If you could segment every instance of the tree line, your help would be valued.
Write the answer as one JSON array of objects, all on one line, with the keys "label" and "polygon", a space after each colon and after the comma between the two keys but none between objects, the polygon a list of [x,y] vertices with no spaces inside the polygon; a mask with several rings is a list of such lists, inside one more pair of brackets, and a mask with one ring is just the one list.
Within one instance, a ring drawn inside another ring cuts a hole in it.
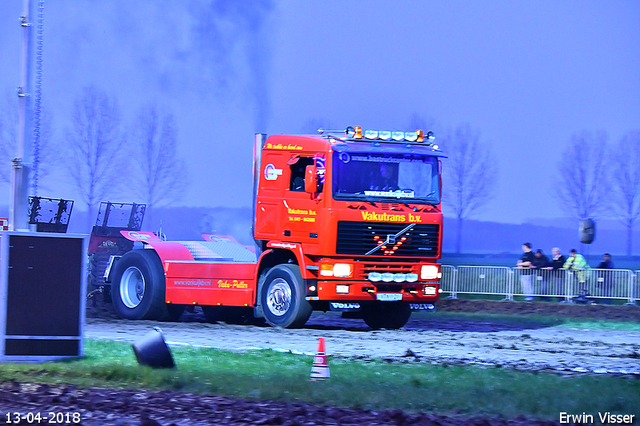
[{"label": "tree line", "polygon": [[[640,130],[628,131],[618,142],[611,142],[604,131],[593,132],[583,131],[574,134],[568,142],[557,164],[557,178],[554,184],[554,195],[562,210],[570,217],[580,220],[589,218],[596,219],[610,218],[619,219],[626,229],[626,255],[632,255],[633,230],[640,217]],[[460,124],[437,135],[437,142],[447,155],[446,163],[443,169],[443,207],[456,218],[455,252],[460,254],[464,222],[478,212],[479,208],[495,198],[499,177],[496,159],[491,142],[482,137],[480,130],[468,124]],[[407,124],[409,129],[430,129],[434,127],[434,122],[414,113]],[[310,119],[302,126],[302,132],[315,133],[318,128],[336,128],[325,119]]]},{"label": "tree line", "polygon": [[[56,182],[52,179],[55,171],[68,183],[74,187],[89,212],[89,226],[93,223],[99,203],[113,196],[121,197],[125,194],[136,197],[136,202],[147,203],[147,212],[151,213],[153,207],[178,201],[182,198],[188,181],[185,162],[178,154],[178,128],[173,112],[154,103],[150,103],[140,108],[135,116],[125,120],[117,98],[94,86],[87,86],[74,99],[71,115],[71,124],[57,134],[51,127],[52,117],[48,111],[43,116],[38,155],[37,170],[31,170],[31,174],[37,173],[41,182],[47,182],[51,188]],[[16,151],[17,136],[17,96],[8,96],[0,112],[0,180],[10,182],[11,177],[11,161]],[[32,186],[30,195],[38,195],[39,189]]]},{"label": "tree line", "polygon": [[[579,220],[612,218],[620,221],[626,228],[626,255],[632,255],[633,245],[633,230],[640,216],[640,130],[628,132],[616,142],[612,142],[604,131],[583,131],[574,134],[563,151],[557,165],[557,178],[554,184],[554,194],[562,210],[571,217]],[[481,138],[479,131],[466,124],[444,133],[441,144],[448,155],[447,165],[444,169],[445,181],[443,197],[443,205],[453,212],[457,221],[456,252],[461,253],[462,222],[473,214],[481,204],[495,197],[497,182],[497,173],[491,144]]]}]

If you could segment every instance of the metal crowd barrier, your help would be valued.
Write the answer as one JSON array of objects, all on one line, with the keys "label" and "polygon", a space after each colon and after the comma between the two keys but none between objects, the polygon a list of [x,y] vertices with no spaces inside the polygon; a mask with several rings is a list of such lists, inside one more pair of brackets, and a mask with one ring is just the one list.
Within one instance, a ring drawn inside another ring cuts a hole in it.
[{"label": "metal crowd barrier", "polygon": [[442,265],[441,292],[451,298],[458,298],[458,294],[502,296],[507,300],[513,300],[514,296],[523,297],[527,300],[552,300],[570,302],[588,299],[600,304],[607,304],[615,300],[621,300],[634,305],[640,297],[640,271],[615,269],[555,270],[549,269],[519,268],[480,266],[457,266]]},{"label": "metal crowd barrier", "polygon": [[497,296],[503,295],[508,299],[512,298],[512,275],[511,268],[506,267],[484,266],[459,266],[457,269],[457,279],[456,288],[458,293],[471,294],[498,295]]},{"label": "metal crowd barrier", "polygon": [[456,282],[457,281],[456,274],[456,269],[454,266],[446,265],[441,265],[441,272],[442,276],[440,282],[440,289],[442,293],[448,293],[448,298],[457,299]]},{"label": "metal crowd barrier", "polygon": [[634,282],[632,286],[631,293],[632,297],[630,298],[629,303],[635,305],[637,304],[637,300],[640,299],[640,270],[636,270],[635,273]]}]

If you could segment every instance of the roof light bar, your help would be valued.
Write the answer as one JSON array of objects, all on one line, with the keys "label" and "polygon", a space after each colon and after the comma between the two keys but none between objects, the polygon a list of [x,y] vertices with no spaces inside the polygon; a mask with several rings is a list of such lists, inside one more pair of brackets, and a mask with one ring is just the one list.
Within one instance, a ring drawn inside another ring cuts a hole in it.
[{"label": "roof light bar", "polygon": [[[438,149],[437,145],[433,145],[432,141],[435,139],[433,132],[429,131],[425,134],[423,130],[419,130],[406,132],[368,129],[363,131],[361,126],[349,126],[345,131],[346,136],[353,139],[377,140],[401,142],[412,142],[425,143],[434,146],[434,148]],[[328,132],[327,130],[319,129],[320,134]]]}]

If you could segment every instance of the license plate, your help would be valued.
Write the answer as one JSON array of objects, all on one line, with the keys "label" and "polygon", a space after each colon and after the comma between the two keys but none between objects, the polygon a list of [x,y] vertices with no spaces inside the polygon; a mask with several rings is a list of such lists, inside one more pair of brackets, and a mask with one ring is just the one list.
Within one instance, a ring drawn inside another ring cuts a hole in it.
[{"label": "license plate", "polygon": [[376,295],[376,299],[380,301],[397,301],[402,300],[402,293],[377,293]]}]

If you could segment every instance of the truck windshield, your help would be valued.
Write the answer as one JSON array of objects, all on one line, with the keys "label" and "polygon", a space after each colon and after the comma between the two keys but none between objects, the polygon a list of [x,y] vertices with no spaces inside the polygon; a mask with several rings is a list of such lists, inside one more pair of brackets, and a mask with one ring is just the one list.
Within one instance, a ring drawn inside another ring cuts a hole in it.
[{"label": "truck windshield", "polygon": [[335,199],[428,204],[440,204],[438,164],[437,158],[428,155],[406,154],[395,154],[334,152],[333,161],[333,195]]}]

